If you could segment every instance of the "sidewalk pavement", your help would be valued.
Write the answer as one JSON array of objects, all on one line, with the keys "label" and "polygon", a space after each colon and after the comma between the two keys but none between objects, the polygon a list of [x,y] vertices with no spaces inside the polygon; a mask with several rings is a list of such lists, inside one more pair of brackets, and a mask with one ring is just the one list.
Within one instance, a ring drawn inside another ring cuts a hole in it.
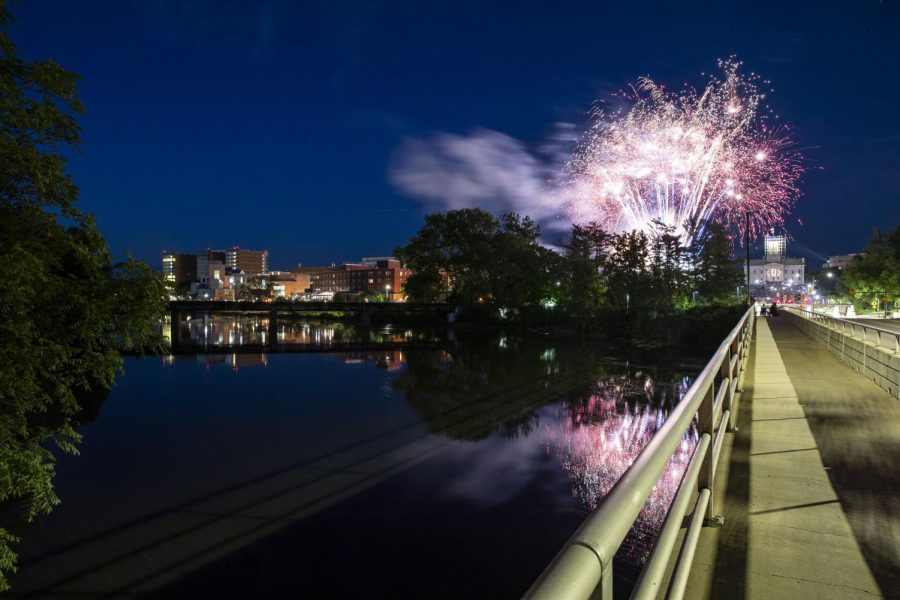
[{"label": "sidewalk pavement", "polygon": [[726,498],[715,511],[725,515],[724,527],[704,528],[685,598],[788,598],[792,600],[838,598],[900,598],[900,402],[831,355],[814,340],[781,318],[758,318],[738,419],[741,431],[727,436],[716,483],[717,498]]}]

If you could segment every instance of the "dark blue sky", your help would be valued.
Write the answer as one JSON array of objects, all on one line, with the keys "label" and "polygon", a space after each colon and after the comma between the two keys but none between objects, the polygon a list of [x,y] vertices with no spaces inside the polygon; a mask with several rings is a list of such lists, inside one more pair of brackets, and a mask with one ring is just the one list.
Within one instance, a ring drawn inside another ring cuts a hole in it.
[{"label": "dark blue sky", "polygon": [[478,127],[497,130],[530,144],[539,144],[557,121],[580,122],[594,99],[621,88],[644,73],[675,87],[686,81],[702,85],[701,72],[715,70],[715,59],[733,54],[774,83],[770,103],[790,125],[809,169],[802,183],[804,194],[786,224],[795,241],[791,251],[811,257],[850,252],[863,247],[873,228],[900,225],[900,6],[895,0],[780,2],[443,2],[246,2],[237,0],[82,2],[30,0],[9,7],[19,23],[11,32],[24,58],[52,58],[83,77],[80,94],[85,104],[82,153],[70,161],[84,210],[95,214],[116,255],[128,251],[158,268],[161,249],[195,250],[233,245],[270,250],[274,267],[323,263],[391,253],[422,225],[423,205],[395,191],[386,174],[391,157],[403,140],[442,131],[466,135]]}]

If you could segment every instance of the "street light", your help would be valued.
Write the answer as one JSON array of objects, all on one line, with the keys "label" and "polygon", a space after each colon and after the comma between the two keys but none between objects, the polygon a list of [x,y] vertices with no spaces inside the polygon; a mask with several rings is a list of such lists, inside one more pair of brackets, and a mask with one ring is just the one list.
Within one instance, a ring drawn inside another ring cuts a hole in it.
[{"label": "street light", "polygon": [[746,269],[747,297],[748,306],[752,301],[750,283],[750,250],[749,246],[750,242],[750,217],[749,210],[745,210],[745,235],[746,257],[746,261],[745,265]]},{"label": "street light", "polygon": [[385,297],[387,302],[390,302],[390,291],[391,287],[390,284],[386,284],[385,287]]}]

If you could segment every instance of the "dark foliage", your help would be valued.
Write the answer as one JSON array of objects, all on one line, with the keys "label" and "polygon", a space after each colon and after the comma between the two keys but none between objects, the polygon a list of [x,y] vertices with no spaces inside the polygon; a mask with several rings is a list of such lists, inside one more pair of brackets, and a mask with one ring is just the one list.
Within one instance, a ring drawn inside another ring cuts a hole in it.
[{"label": "dark foliage", "polygon": [[[31,62],[19,59],[6,31],[12,22],[0,0],[0,238],[0,407],[0,502],[20,504],[26,520],[48,511],[59,501],[53,490],[54,460],[48,441],[53,440],[57,448],[74,454],[79,437],[74,428],[82,418],[80,400],[94,410],[98,397],[104,397],[122,363],[119,351],[143,349],[159,341],[154,326],[164,309],[162,281],[147,265],[130,259],[121,263],[113,262],[105,241],[90,217],[77,210],[77,188],[65,171],[64,149],[77,146],[80,132],[75,117],[84,110],[74,94],[78,77],[51,61]],[[6,529],[0,528],[0,589],[7,587],[6,574],[15,570],[15,556],[8,544],[16,540]]]}]

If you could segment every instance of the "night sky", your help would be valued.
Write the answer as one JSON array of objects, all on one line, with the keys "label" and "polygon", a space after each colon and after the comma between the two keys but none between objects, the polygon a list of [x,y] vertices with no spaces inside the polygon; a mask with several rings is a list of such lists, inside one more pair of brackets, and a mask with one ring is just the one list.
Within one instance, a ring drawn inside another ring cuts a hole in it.
[{"label": "night sky", "polygon": [[715,3],[567,2],[442,3],[185,1],[90,1],[26,0],[9,6],[18,23],[11,32],[23,58],[52,58],[83,77],[79,93],[86,106],[81,153],[71,158],[70,170],[81,191],[81,208],[95,215],[116,256],[129,252],[159,268],[162,249],[187,251],[230,246],[270,250],[272,267],[321,264],[388,254],[419,228],[428,205],[399,191],[388,174],[405,139],[494,130],[537,150],[560,122],[583,124],[590,104],[646,74],[667,85],[704,84],[701,72],[715,71],[716,60],[733,54],[773,83],[776,92],[767,99],[788,124],[808,170],[801,184],[804,194],[785,224],[794,241],[788,249],[817,265],[823,257],[862,249],[874,228],[900,225],[900,5],[892,0]]}]

